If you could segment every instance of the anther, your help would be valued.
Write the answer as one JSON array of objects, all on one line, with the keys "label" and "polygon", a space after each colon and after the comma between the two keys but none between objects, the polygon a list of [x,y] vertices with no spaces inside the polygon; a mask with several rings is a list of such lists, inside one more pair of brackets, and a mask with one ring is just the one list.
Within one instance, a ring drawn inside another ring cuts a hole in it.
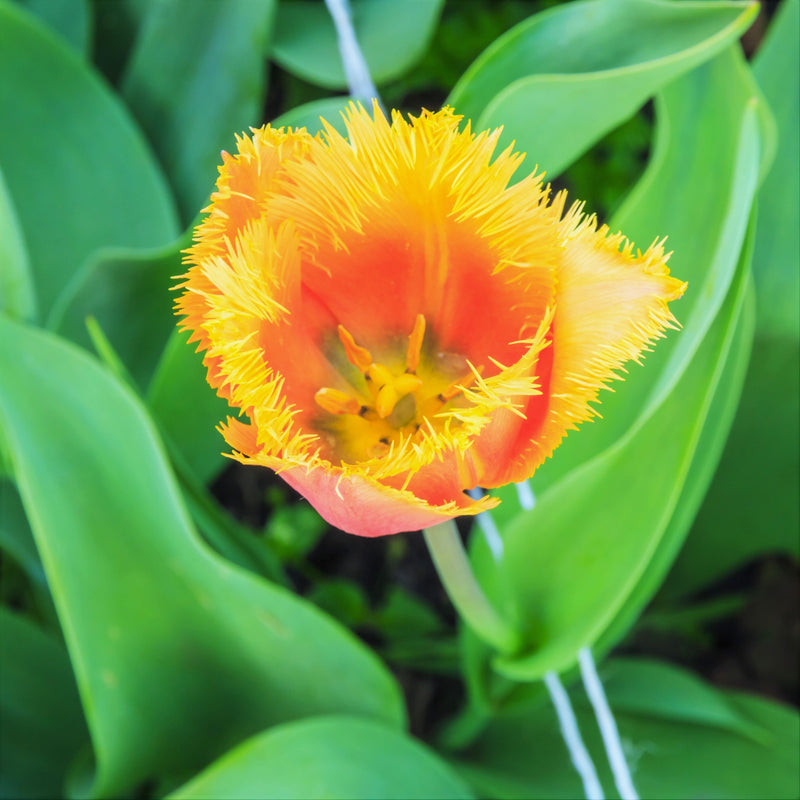
[{"label": "anther", "polygon": [[409,337],[406,360],[407,367],[406,372],[414,374],[418,367],[420,359],[422,345],[426,326],[424,314],[417,314],[412,332]]},{"label": "anther", "polygon": [[398,393],[390,382],[381,387],[377,394],[375,401],[375,408],[379,416],[384,419],[390,415],[399,399]]},{"label": "anther", "polygon": [[372,362],[372,356],[369,350],[356,344],[354,338],[343,325],[338,325],[338,334],[344,348],[346,356],[349,362],[358,368],[362,373],[366,372]]}]

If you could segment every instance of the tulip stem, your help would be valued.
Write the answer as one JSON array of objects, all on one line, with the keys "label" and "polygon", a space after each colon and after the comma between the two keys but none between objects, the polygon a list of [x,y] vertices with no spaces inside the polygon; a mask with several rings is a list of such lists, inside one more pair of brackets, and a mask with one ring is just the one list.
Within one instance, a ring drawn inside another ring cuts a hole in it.
[{"label": "tulip stem", "polygon": [[463,620],[483,639],[505,654],[512,654],[519,649],[520,639],[518,634],[497,612],[485,595],[473,572],[454,521],[450,520],[423,530],[424,536],[434,564],[447,593]]}]

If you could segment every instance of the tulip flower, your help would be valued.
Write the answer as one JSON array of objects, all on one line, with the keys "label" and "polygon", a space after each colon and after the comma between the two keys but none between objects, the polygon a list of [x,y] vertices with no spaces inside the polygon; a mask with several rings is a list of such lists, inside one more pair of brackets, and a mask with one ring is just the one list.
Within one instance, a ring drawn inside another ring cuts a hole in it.
[{"label": "tulip flower", "polygon": [[560,192],[552,196],[540,173],[510,183],[523,158],[510,148],[496,153],[500,130],[473,133],[450,108],[409,118],[351,105],[345,117],[346,138],[326,123],[323,134],[265,126],[237,139],[238,154],[224,154],[217,187],[187,255],[176,309],[204,356],[209,382],[238,412],[219,427],[236,460],[272,468],[334,525],[353,534],[376,536],[426,528],[463,514],[476,514],[498,503],[489,494],[476,501],[464,492],[478,485],[489,489],[528,478],[553,452],[568,431],[593,416],[598,391],[676,322],[667,304],[682,295],[686,284],[670,276],[661,242],[640,253],[621,233],[613,234]]}]

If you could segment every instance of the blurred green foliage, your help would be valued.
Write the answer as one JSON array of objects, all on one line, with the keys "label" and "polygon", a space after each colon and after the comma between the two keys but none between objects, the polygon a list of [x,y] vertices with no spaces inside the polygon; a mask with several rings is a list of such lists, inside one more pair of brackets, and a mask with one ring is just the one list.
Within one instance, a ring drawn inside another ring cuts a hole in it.
[{"label": "blurred green foliage", "polygon": [[[0,795],[7,797],[572,797],[580,791],[538,678],[553,668],[570,681],[580,646],[604,653],[651,625],[684,632],[741,607],[741,598],[697,599],[714,582],[765,553],[798,556],[799,277],[800,2],[783,0],[751,65],[736,41],[755,19],[755,5],[724,0],[579,0],[567,3],[512,0],[352,0],[354,25],[384,102],[410,113],[450,103],[479,129],[500,124],[534,164],[644,246],[667,234],[674,272],[691,283],[677,310],[682,326],[603,405],[603,419],[570,438],[532,481],[538,504],[523,512],[511,486],[495,516],[507,555],[496,564],[481,536],[471,537],[473,564],[491,598],[525,633],[527,650],[503,661],[466,629],[457,632],[436,589],[421,586],[412,534],[387,543],[335,538],[312,510],[279,485],[254,482],[248,490],[263,518],[235,517],[218,479],[226,465],[216,427],[228,407],[208,389],[199,357],[174,328],[170,294],[192,226],[212,190],[220,150],[234,147],[234,134],[271,120],[318,130],[320,113],[339,126],[346,88],[332,24],[322,0],[0,0],[0,577]],[[764,698],[721,690],[664,661],[613,658],[604,665],[609,692],[643,797],[789,797],[797,795],[797,711]],[[442,697],[428,718],[416,711],[423,693]],[[578,719],[591,731],[588,704],[576,689]],[[603,761],[593,732],[588,747]]]}]

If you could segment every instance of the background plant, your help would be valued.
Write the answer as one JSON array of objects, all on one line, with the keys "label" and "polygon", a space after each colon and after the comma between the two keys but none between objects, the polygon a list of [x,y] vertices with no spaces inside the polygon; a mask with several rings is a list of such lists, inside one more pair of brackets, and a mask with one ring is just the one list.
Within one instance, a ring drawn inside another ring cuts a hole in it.
[{"label": "background plant", "polygon": [[[413,112],[448,102],[480,129],[501,124],[519,150],[641,243],[669,231],[673,270],[692,286],[678,308],[683,333],[664,342],[602,407],[604,419],[570,438],[534,479],[535,509],[522,510],[512,487],[495,515],[506,555],[498,566],[481,535],[471,535],[472,562],[497,607],[530,623],[537,647],[515,660],[499,660],[466,630],[457,631],[415,534],[372,543],[332,532],[278,483],[228,467],[215,426],[226,408],[207,388],[198,358],[175,331],[168,288],[232,134],[267,120],[318,129],[320,113],[337,125],[346,87],[333,28],[323,3],[286,0],[2,2],[0,6],[0,448],[0,545],[2,549],[0,789],[8,797],[115,796],[571,797],[580,792],[539,679],[553,669],[569,684],[576,651],[589,643],[599,655],[617,646],[603,673],[643,796],[796,797],[799,717],[787,704],[719,688],[676,665],[743,606],[752,610],[754,593],[718,581],[758,556],[762,570],[797,576],[798,506],[798,5],[792,0],[756,19],[754,5],[735,2],[612,0],[567,3],[363,0],[353,3],[356,31],[385,104]],[[580,691],[573,698],[591,751],[599,752]],[[797,683],[780,677],[768,687],[796,704]],[[748,63],[737,40],[748,30],[758,49]],[[654,658],[669,633],[671,662]]]}]

